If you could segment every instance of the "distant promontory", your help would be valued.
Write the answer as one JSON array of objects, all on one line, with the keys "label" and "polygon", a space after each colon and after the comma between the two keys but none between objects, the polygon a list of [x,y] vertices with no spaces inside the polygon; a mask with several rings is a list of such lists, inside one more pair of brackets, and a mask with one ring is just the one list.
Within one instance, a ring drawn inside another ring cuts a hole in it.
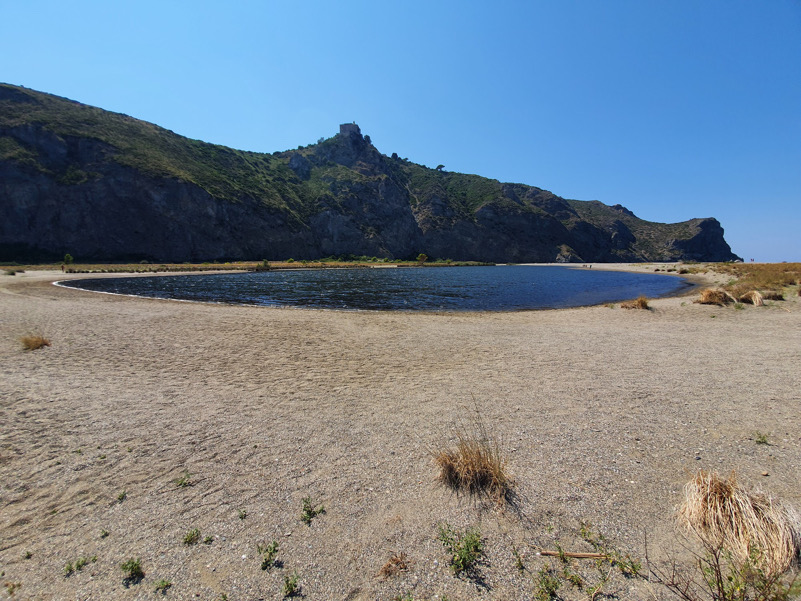
[{"label": "distant promontory", "polygon": [[724,239],[719,221],[700,217],[672,225],[644,221],[620,205],[564,199],[540,188],[425,167],[394,155],[383,155],[354,123],[341,125],[338,135],[295,150],[266,154],[242,151],[186,138],[150,123],[25,88],[0,84],[0,261],[42,261],[60,258],[66,253],[87,261],[144,260],[166,262],[369,256],[403,259],[425,254],[432,258],[502,262],[728,261],[738,259]]}]

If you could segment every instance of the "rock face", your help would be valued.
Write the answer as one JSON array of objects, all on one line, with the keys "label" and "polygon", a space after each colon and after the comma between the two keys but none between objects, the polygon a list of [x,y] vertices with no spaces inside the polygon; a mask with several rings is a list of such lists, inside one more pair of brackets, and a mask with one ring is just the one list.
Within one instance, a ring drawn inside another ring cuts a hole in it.
[{"label": "rock face", "polygon": [[623,207],[563,199],[539,188],[432,169],[380,153],[355,124],[343,124],[336,136],[307,147],[268,155],[244,152],[186,139],[142,121],[22,88],[0,84],[0,260],[30,261],[59,258],[67,252],[82,260],[204,261],[209,260],[308,258],[349,255],[408,258],[423,252],[429,257],[502,262],[701,260],[719,261],[737,259],[724,240],[721,226],[715,219],[695,219],[675,225],[645,222]]}]

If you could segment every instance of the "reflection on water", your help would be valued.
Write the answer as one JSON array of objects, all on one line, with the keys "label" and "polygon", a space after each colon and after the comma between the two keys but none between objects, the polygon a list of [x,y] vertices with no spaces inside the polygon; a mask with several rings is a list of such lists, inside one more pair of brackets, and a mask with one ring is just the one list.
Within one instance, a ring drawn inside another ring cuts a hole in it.
[{"label": "reflection on water", "polygon": [[151,297],[226,303],[359,310],[444,311],[493,311],[559,308],[614,302],[642,295],[653,297],[668,295],[687,285],[681,278],[649,274],[576,269],[562,266],[518,266],[369,269],[309,269],[269,272],[96,279],[69,281],[65,285],[90,290]]}]

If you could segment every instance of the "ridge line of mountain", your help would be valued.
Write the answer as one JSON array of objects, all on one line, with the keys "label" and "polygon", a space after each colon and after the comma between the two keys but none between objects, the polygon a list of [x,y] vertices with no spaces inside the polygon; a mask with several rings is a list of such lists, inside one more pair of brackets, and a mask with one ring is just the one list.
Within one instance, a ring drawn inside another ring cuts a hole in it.
[{"label": "ridge line of mountain", "polygon": [[145,260],[166,262],[369,256],[403,259],[423,253],[432,258],[502,262],[724,261],[737,259],[726,242],[719,222],[715,218],[692,219],[672,225],[644,221],[620,205],[566,199],[536,187],[424,167],[397,156],[381,154],[355,123],[343,124],[335,136],[304,147],[268,154],[242,151],[186,138],[151,123],[26,88],[0,83],[0,260],[27,261],[58,259],[68,252],[82,261]]}]

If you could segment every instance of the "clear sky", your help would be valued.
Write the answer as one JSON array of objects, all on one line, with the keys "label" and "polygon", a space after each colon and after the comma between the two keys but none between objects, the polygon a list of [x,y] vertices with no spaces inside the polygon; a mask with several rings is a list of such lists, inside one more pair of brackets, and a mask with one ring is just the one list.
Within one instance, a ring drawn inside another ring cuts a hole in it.
[{"label": "clear sky", "polygon": [[427,165],[541,187],[567,198],[623,204],[645,220],[668,222],[711,216],[720,219],[734,253],[761,261],[801,261],[801,0],[637,0],[417,1],[218,1],[0,0],[0,81],[44,91],[153,122],[186,136],[251,151],[283,150],[336,134],[340,123],[356,121],[379,149]]}]

